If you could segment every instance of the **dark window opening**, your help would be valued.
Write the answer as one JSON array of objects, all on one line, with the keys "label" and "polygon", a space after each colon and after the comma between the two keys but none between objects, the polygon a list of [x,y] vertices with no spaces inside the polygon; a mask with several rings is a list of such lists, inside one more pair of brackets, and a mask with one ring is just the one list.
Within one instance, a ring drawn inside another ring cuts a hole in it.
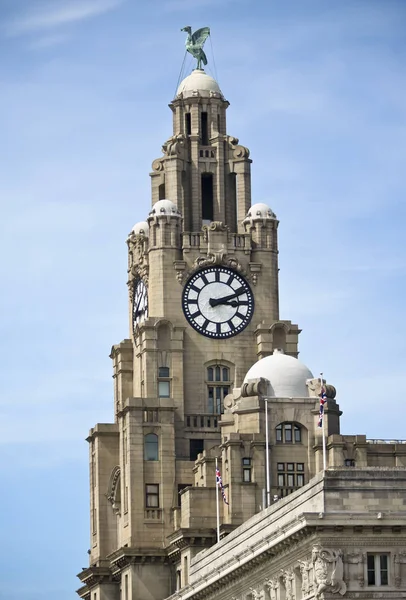
[{"label": "dark window opening", "polygon": [[191,135],[191,115],[190,113],[186,113],[185,116],[185,123],[186,135]]},{"label": "dark window opening", "polygon": [[159,371],[158,376],[161,377],[168,377],[170,376],[170,372],[169,367],[159,367]]},{"label": "dark window opening", "polygon": [[209,143],[208,128],[208,116],[207,112],[202,112],[201,115],[201,144],[204,145],[208,145]]},{"label": "dark window opening", "polygon": [[202,210],[202,221],[213,221],[213,175],[210,173],[202,174],[201,181]]},{"label": "dark window opening", "polygon": [[217,129],[220,134],[221,128],[221,121],[220,114],[218,114],[217,117]]},{"label": "dark window opening", "polygon": [[159,185],[158,192],[159,200],[165,199],[165,183]]},{"label": "dark window opening", "polygon": [[198,454],[202,453],[204,449],[204,440],[202,439],[191,439],[190,442],[190,460],[194,461],[197,460]]},{"label": "dark window opening", "polygon": [[345,459],[344,464],[347,467],[355,467],[355,460],[353,459]]}]

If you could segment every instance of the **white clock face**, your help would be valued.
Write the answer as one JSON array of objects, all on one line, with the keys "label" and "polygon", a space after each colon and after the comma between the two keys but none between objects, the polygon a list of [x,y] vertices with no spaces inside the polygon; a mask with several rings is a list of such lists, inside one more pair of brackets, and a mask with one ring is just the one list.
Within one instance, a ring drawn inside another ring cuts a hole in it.
[{"label": "white clock face", "polygon": [[231,269],[224,267],[211,267],[200,270],[189,279],[184,288],[182,302],[184,314],[193,328],[203,335],[213,338],[228,338],[238,334],[248,325],[252,317],[254,309],[254,298],[249,285],[243,277]]},{"label": "white clock face", "polygon": [[136,325],[148,317],[148,300],[147,289],[144,283],[141,279],[137,279],[134,284],[133,305],[133,327],[135,328]]}]

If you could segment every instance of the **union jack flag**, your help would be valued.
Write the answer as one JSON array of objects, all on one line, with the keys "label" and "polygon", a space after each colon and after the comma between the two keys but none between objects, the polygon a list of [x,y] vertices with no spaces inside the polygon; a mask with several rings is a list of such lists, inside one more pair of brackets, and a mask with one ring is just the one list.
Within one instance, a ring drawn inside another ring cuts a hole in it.
[{"label": "union jack flag", "polygon": [[224,487],[221,476],[220,471],[217,467],[216,470],[216,483],[219,488],[220,488],[223,500],[226,505],[228,505],[229,504],[226,498]]},{"label": "union jack flag", "polygon": [[320,400],[319,415],[318,426],[322,428],[324,411],[324,406],[327,401],[327,398],[325,388],[323,382],[323,380],[321,380],[321,389]]}]

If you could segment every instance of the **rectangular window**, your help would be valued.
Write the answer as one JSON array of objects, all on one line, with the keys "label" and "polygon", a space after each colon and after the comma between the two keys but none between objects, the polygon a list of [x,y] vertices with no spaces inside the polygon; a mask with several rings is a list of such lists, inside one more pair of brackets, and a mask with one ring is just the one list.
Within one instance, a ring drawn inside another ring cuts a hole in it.
[{"label": "rectangular window", "polygon": [[169,367],[159,367],[158,372],[158,377],[168,377],[170,376],[170,372]]},{"label": "rectangular window", "polygon": [[299,427],[295,426],[294,429],[294,436],[295,442],[301,442],[301,429]]},{"label": "rectangular window", "polygon": [[145,488],[146,492],[146,507],[149,508],[159,508],[159,484],[146,484]]},{"label": "rectangular window", "polygon": [[285,428],[284,426],[285,432],[285,442],[290,443],[288,442],[292,442],[292,428],[291,424],[285,424]]},{"label": "rectangular window", "polygon": [[243,482],[246,483],[250,483],[251,481],[251,458],[244,458],[242,459],[243,471]]},{"label": "rectangular window", "polygon": [[158,412],[157,410],[153,410],[145,409],[143,413],[143,421],[144,423],[148,423],[157,422],[158,420]]},{"label": "rectangular window", "polygon": [[202,453],[204,449],[204,440],[202,439],[191,439],[190,442],[190,459],[191,461],[195,461],[200,453]]},{"label": "rectangular window", "polygon": [[185,123],[186,135],[191,135],[191,115],[190,113],[186,113],[185,116]]},{"label": "rectangular window", "polygon": [[304,470],[304,464],[302,463],[297,463],[296,466],[296,470],[299,472],[303,472]]},{"label": "rectangular window", "polygon": [[298,474],[297,477],[297,487],[302,487],[304,484],[304,475],[302,474]]},{"label": "rectangular window", "polygon": [[294,463],[287,463],[287,471],[294,471]]},{"label": "rectangular window", "polygon": [[278,474],[278,487],[284,487],[285,483],[285,478],[284,474]]},{"label": "rectangular window", "polygon": [[290,487],[294,487],[294,475],[292,474],[288,474],[287,477],[287,486]]},{"label": "rectangular window", "polygon": [[355,467],[355,460],[353,459],[345,459],[344,464],[345,466],[350,467]]},{"label": "rectangular window", "polygon": [[283,471],[285,470],[285,466],[284,463],[277,463],[277,470],[279,471]]},{"label": "rectangular window", "polygon": [[212,222],[214,217],[213,208],[214,197],[213,184],[213,177],[212,173],[203,173],[201,177],[201,187],[202,209],[202,219],[205,224]]},{"label": "rectangular window", "polygon": [[367,553],[367,581],[369,586],[385,586],[389,584],[388,563],[388,554],[377,554]]},{"label": "rectangular window", "polygon": [[276,441],[278,442],[282,442],[282,428],[283,427],[279,426],[277,427],[276,428]]},{"label": "rectangular window", "polygon": [[207,112],[201,112],[201,144],[206,146],[209,144],[208,127],[208,116]]},{"label": "rectangular window", "polygon": [[158,396],[162,398],[169,398],[170,396],[170,382],[168,381],[158,381]]}]

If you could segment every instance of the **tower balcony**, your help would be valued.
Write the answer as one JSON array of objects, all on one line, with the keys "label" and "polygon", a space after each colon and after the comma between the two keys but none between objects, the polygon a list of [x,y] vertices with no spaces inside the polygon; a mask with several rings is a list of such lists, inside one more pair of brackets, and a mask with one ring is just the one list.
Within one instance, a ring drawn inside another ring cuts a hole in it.
[{"label": "tower balcony", "polygon": [[200,414],[191,414],[185,415],[185,428],[192,430],[199,430],[220,431],[219,422],[221,418],[221,414],[214,413]]},{"label": "tower balcony", "polygon": [[216,152],[217,148],[212,146],[200,146],[199,153],[199,159],[209,160],[211,159],[214,161],[216,161],[217,156]]}]

